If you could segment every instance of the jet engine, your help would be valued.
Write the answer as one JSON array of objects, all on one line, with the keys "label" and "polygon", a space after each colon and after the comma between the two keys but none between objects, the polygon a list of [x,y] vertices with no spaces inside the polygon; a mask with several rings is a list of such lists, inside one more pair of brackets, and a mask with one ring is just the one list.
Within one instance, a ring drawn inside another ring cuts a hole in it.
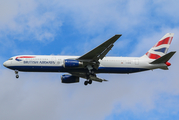
[{"label": "jet engine", "polygon": [[63,65],[65,68],[69,68],[82,67],[83,66],[83,62],[81,62],[77,60],[69,59],[65,59]]},{"label": "jet engine", "polygon": [[73,76],[69,74],[64,74],[66,75],[62,75],[61,78],[61,82],[64,83],[75,83],[79,82],[79,77]]}]

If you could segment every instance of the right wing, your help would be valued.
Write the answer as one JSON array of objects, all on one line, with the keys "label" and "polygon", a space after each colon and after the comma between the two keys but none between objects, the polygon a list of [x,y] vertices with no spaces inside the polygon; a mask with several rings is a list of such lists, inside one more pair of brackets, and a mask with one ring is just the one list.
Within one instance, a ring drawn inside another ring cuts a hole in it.
[{"label": "right wing", "polygon": [[123,35],[119,34],[117,35],[116,35],[111,38],[100,45],[87,53],[78,58],[78,60],[94,61],[98,61],[99,59],[103,59],[105,56],[111,49],[114,45],[113,45],[116,40]]}]

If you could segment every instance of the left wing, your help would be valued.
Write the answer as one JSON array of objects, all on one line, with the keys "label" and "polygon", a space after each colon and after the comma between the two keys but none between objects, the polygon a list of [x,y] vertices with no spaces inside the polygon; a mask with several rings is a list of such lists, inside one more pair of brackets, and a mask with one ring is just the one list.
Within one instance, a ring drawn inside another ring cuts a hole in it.
[{"label": "left wing", "polygon": [[[89,79],[95,81],[99,82],[106,81],[107,81],[107,80],[99,78],[95,75],[91,75],[87,76],[86,75],[85,73],[69,73],[73,75],[71,76],[75,76],[80,77],[85,79]],[[88,78],[88,77],[89,77],[90,78]]]}]

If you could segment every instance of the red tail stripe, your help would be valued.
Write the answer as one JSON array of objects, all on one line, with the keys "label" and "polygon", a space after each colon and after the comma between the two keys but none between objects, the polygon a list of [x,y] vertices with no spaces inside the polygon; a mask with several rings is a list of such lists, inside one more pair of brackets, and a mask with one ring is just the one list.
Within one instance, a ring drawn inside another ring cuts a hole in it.
[{"label": "red tail stripe", "polygon": [[173,38],[172,36],[169,42],[170,45],[171,43]]},{"label": "red tail stripe", "polygon": [[156,54],[154,54],[147,52],[146,55],[151,59],[157,59],[161,57],[162,56],[160,56]]},{"label": "red tail stripe", "polygon": [[155,46],[155,47],[159,46],[163,44],[170,44],[172,42],[170,41],[169,43],[170,37],[169,37],[165,38],[165,39],[158,42]]}]

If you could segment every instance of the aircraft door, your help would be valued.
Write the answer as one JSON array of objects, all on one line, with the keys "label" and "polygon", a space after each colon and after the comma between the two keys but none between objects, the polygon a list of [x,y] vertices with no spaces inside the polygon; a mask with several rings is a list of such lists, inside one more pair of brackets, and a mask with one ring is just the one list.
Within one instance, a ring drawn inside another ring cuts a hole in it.
[{"label": "aircraft door", "polygon": [[139,65],[139,60],[137,59],[134,60],[135,65]]}]

